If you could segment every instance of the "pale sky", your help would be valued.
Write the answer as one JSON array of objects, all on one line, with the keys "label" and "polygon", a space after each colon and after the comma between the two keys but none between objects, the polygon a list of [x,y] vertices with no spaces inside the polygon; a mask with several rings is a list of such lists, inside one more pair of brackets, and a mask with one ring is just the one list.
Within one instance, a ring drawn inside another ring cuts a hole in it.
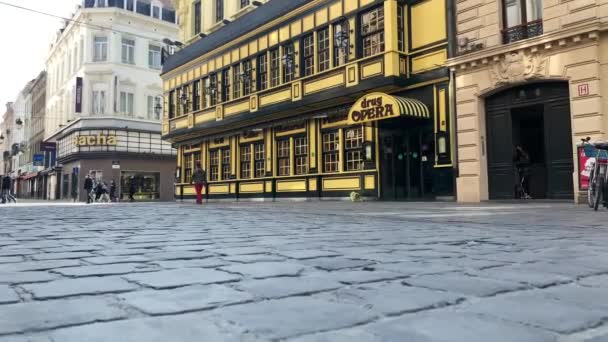
[{"label": "pale sky", "polygon": [[34,79],[44,68],[45,59],[50,45],[57,31],[62,26],[61,19],[54,18],[4,5],[2,3],[9,3],[68,18],[75,10],[75,6],[82,2],[78,0],[0,0],[0,115],[0,119],[5,110],[5,104],[14,100],[29,80]]}]

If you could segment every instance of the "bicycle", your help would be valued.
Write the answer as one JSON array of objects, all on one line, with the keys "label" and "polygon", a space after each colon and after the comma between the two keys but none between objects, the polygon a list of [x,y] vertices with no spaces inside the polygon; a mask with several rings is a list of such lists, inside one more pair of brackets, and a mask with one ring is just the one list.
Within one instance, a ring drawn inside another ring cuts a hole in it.
[{"label": "bicycle", "polygon": [[605,189],[608,184],[608,142],[604,141],[600,142],[590,143],[590,137],[586,137],[588,138],[582,139],[585,155],[590,156],[595,155],[595,159],[592,163],[589,178],[589,183],[587,191],[587,195],[588,205],[596,211],[598,210],[600,201],[603,201],[604,206],[607,206],[607,199],[605,193],[607,189]]}]

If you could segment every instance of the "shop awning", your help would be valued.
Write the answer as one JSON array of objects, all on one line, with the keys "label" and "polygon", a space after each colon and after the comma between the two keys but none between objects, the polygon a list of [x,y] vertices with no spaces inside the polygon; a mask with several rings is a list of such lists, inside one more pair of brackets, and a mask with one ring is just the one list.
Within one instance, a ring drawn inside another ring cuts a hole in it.
[{"label": "shop awning", "polygon": [[39,173],[37,172],[33,173],[32,173],[21,176],[21,179],[24,180],[29,180],[29,179],[37,177]]},{"label": "shop awning", "polygon": [[350,110],[348,117],[349,124],[359,124],[374,121],[393,118],[401,116],[406,116],[420,118],[430,118],[430,112],[427,106],[422,102],[416,99],[393,96],[382,93],[370,93],[357,100]]}]

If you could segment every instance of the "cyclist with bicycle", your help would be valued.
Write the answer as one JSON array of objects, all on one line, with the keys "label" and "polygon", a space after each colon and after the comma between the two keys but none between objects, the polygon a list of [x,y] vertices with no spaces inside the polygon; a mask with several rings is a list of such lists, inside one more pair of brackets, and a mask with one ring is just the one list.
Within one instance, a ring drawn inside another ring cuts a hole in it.
[{"label": "cyclist with bicycle", "polygon": [[515,190],[514,192],[515,198],[522,199],[531,199],[529,192],[529,169],[531,162],[529,155],[519,143],[515,149],[513,160],[516,170],[516,183],[514,188]]}]

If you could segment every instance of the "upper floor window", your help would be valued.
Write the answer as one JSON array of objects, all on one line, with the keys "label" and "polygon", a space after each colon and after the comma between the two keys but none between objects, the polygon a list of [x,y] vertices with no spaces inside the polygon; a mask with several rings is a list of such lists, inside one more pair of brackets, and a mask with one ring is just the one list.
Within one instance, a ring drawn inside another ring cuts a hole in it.
[{"label": "upper floor window", "polygon": [[200,84],[201,80],[198,80],[193,82],[192,89],[193,94],[192,95],[192,110],[197,112],[200,108]]},{"label": "upper floor window", "polygon": [[211,74],[209,77],[209,90],[208,88],[209,97],[210,101],[209,102],[210,106],[214,106],[217,104],[219,95],[218,88],[217,90],[218,85],[217,78],[217,74]]},{"label": "upper floor window", "polygon": [[95,37],[94,40],[94,53],[93,60],[96,62],[103,61],[107,61],[108,47],[107,37]]},{"label": "upper floor window", "polygon": [[230,99],[230,85],[231,87],[230,70],[226,69],[222,71],[222,101],[229,101]]},{"label": "upper floor window", "polygon": [[96,7],[107,7],[107,0],[96,0]]},{"label": "upper floor window", "polygon": [[151,16],[155,18],[160,19],[161,17],[161,7],[156,5],[152,5]]},{"label": "upper floor window", "polygon": [[537,36],[543,33],[542,18],[542,0],[504,0],[503,12],[504,20],[504,24],[503,37],[504,43],[508,43],[532,37]]},{"label": "upper floor window", "polygon": [[280,61],[278,48],[274,50],[270,51],[270,87],[274,87],[279,85],[280,74],[279,70],[280,66]]},{"label": "upper floor window", "polygon": [[348,61],[348,57],[350,52],[350,32],[349,28],[348,21],[345,20],[334,25],[334,62],[334,66],[339,66],[344,64]]},{"label": "upper floor window", "polygon": [[252,80],[252,67],[251,60],[247,60],[243,62],[243,71],[242,75],[243,87],[243,95],[246,96],[250,94],[252,89],[251,90]]},{"label": "upper floor window", "polygon": [[218,22],[222,21],[224,18],[224,0],[215,0],[215,21]]},{"label": "upper floor window", "polygon": [[149,61],[149,67],[153,69],[161,69],[161,48],[158,46],[153,45],[149,45],[149,53],[148,57]]},{"label": "upper floor window", "polygon": [[405,51],[405,33],[404,12],[404,7],[400,5],[397,7],[398,27],[398,50],[401,51]]},{"label": "upper floor window", "polygon": [[233,90],[233,99],[238,99],[241,95],[241,91],[240,93],[241,87],[240,88],[241,80],[241,69],[239,64],[238,64],[233,67],[233,85],[234,83]]},{"label": "upper floor window", "polygon": [[129,11],[134,11],[134,0],[126,0],[126,7],[125,9]]},{"label": "upper floor window", "polygon": [[311,34],[303,38],[303,52],[302,56],[303,60],[304,76],[308,76],[314,74],[314,36]]},{"label": "upper floor window", "polygon": [[195,35],[201,33],[201,23],[202,25],[201,18],[201,1],[197,1],[194,5],[193,17],[194,25],[194,33]]},{"label": "upper floor window", "polygon": [[292,43],[287,45],[283,46],[283,83],[291,82],[294,79],[295,63],[294,47]]},{"label": "upper floor window", "polygon": [[160,120],[160,115],[161,113],[156,111],[156,105],[161,103],[162,99],[160,96],[147,96],[147,118],[150,120]]},{"label": "upper floor window", "polygon": [[384,51],[384,7],[380,6],[365,13],[361,16],[361,31],[363,51],[363,57],[371,56]]},{"label": "upper floor window", "polygon": [[258,86],[259,90],[263,90],[267,89],[268,85],[268,59],[266,54],[263,54],[258,57],[258,73],[257,77],[258,81]]},{"label": "upper floor window", "polygon": [[329,69],[330,65],[329,31],[329,27],[321,30],[317,32],[318,50],[318,60],[319,72]]},{"label": "upper floor window", "polygon": [[131,117],[134,115],[134,95],[133,93],[125,92],[120,92],[120,112],[124,115]]},{"label": "upper floor window", "polygon": [[175,96],[176,98],[176,91],[174,90],[169,93],[169,119],[171,119],[175,117],[176,113],[176,106],[175,108],[176,101]]},{"label": "upper floor window", "polygon": [[105,114],[105,91],[101,90],[95,90],[92,94],[92,114],[96,115]]},{"label": "upper floor window", "polygon": [[243,8],[249,5],[250,4],[250,0],[240,0],[240,8]]},{"label": "upper floor window", "polygon": [[131,64],[135,64],[135,41],[132,39],[123,38],[122,41],[122,62],[124,63]]}]

